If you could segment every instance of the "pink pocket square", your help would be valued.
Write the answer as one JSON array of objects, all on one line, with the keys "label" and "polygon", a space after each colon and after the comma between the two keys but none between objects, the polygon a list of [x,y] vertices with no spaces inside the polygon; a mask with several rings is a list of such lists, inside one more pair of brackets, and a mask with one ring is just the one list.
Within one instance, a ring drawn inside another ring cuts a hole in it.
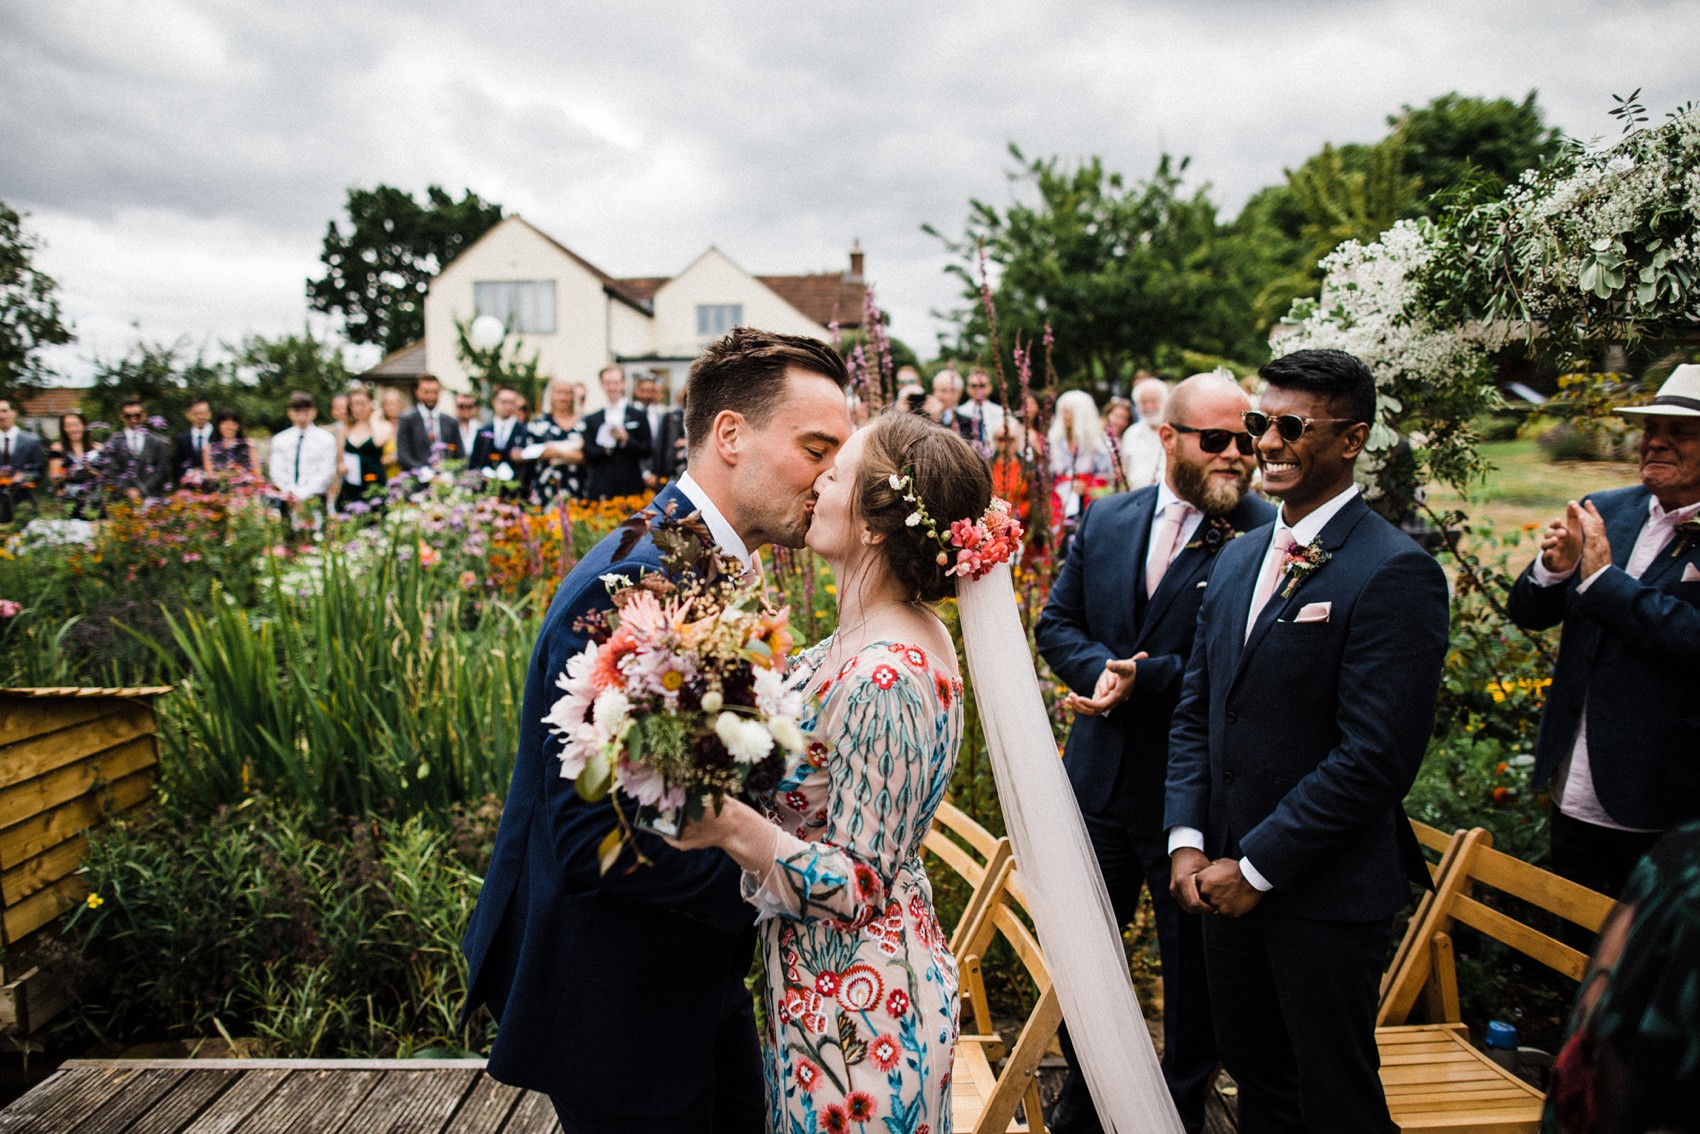
[{"label": "pink pocket square", "polygon": [[1307,604],[1301,608],[1293,619],[1294,623],[1317,623],[1329,621],[1331,612],[1331,602],[1324,601]]},{"label": "pink pocket square", "polygon": [[1681,582],[1700,582],[1700,568],[1691,563],[1685,565],[1684,571],[1681,578]]}]

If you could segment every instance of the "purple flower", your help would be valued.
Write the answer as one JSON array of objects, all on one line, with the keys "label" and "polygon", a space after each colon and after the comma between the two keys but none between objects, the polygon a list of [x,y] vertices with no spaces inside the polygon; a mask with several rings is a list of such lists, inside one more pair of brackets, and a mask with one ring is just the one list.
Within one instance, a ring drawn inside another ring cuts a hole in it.
[{"label": "purple flower", "polygon": [[169,428],[169,424],[165,418],[159,415],[153,415],[148,417],[146,423],[149,428],[158,431],[162,431]]}]

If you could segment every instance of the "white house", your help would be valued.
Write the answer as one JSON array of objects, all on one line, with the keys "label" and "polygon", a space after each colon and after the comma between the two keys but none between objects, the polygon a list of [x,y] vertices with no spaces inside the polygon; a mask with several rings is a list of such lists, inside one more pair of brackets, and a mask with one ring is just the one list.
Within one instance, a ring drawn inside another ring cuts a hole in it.
[{"label": "white house", "polygon": [[712,246],[674,277],[616,278],[603,271],[517,215],[509,215],[442,270],[431,284],[425,303],[425,340],[393,353],[371,376],[396,382],[423,371],[437,375],[451,390],[470,384],[457,353],[458,327],[486,313],[504,321],[525,356],[537,352],[542,373],[584,383],[591,395],[588,411],[603,404],[596,373],[611,362],[626,364],[629,373],[653,373],[662,380],[670,401],[685,379],[690,364],[705,345],[739,324],[830,339],[832,321],[847,331],[861,327],[864,306],[863,253],[853,246],[847,272],[756,277]]}]

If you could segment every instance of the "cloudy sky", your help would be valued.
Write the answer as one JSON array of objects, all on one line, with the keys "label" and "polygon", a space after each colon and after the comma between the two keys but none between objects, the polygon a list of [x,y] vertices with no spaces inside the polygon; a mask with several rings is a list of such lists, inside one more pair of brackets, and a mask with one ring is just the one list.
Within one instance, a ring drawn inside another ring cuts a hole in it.
[{"label": "cloudy sky", "polygon": [[1385,115],[1449,91],[1516,98],[1535,88],[1551,122],[1579,137],[1612,135],[1611,95],[1639,87],[1655,115],[1699,94],[1700,0],[1497,0],[1332,0],[1025,0],[837,5],[721,0],[716,4],[515,0],[501,3],[294,0],[13,0],[0,7],[0,196],[45,243],[36,264],[56,278],[80,342],[53,358],[64,373],[87,374],[92,356],[120,356],[137,337],[209,344],[301,328],[326,222],[341,215],[348,186],[468,187],[529,219],[613,275],[674,274],[712,242],[754,273],[837,270],[857,237],[895,334],[930,356],[939,324],[929,313],[957,302],[942,248],[920,225],[959,233],[970,198],[1007,201],[1010,141],[1034,155],[1102,155],[1111,168],[1142,177],[1164,150],[1191,156],[1193,183],[1209,182],[1226,215],[1327,141],[1372,141],[1385,133]]}]

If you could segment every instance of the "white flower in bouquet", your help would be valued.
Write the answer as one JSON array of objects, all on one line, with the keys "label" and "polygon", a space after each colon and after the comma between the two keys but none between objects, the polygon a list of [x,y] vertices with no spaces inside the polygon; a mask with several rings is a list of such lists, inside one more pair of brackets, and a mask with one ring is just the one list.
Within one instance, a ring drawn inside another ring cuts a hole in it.
[{"label": "white flower in bouquet", "polygon": [[787,717],[779,716],[768,719],[766,727],[775,741],[792,753],[802,751],[808,740],[794,721]]},{"label": "white flower in bouquet", "polygon": [[631,701],[621,689],[608,689],[597,695],[593,707],[593,720],[598,730],[611,739],[619,737],[630,721]]},{"label": "white flower in bouquet", "polygon": [[735,761],[744,764],[754,764],[765,758],[773,749],[774,737],[760,722],[744,718],[730,712],[722,712],[715,723],[715,732]]},{"label": "white flower in bouquet", "polygon": [[802,718],[805,707],[805,699],[802,691],[793,680],[787,678],[775,669],[757,669],[754,674],[753,689],[758,711],[768,717]]}]

